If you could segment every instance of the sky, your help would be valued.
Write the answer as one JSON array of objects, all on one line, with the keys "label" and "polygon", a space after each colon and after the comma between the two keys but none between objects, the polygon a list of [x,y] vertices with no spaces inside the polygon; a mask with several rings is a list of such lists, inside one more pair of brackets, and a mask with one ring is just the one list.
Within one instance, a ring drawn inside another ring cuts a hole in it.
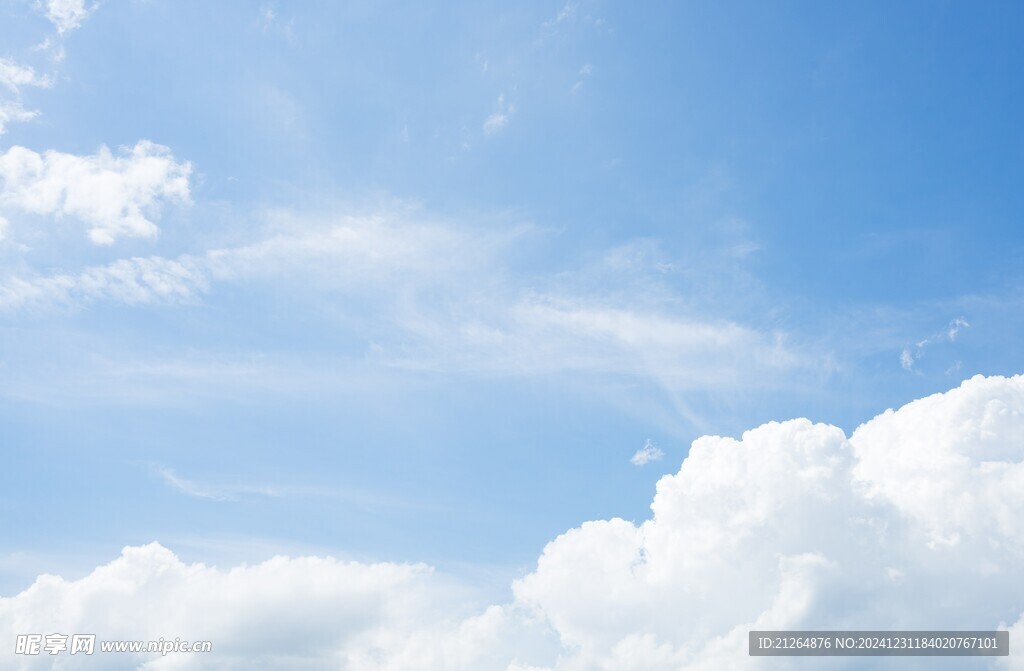
[{"label": "sky", "polygon": [[[1013,3],[632,3],[170,2],[166,0],[3,0],[0,16],[0,631],[36,612],[47,588],[73,604],[86,628],[99,607],[126,614],[157,597],[140,577],[138,598],[103,596],[118,574],[176,576],[160,588],[189,605],[225,589],[224,604],[248,604],[236,591],[282,585],[257,598],[272,612],[286,591],[324,620],[359,618],[335,606],[398,591],[405,596],[347,639],[313,624],[301,655],[271,635],[281,668],[436,668],[520,669],[720,668],[733,634],[751,622],[927,625],[958,603],[961,628],[990,629],[1019,622],[1024,594],[999,592],[999,575],[1021,559],[1020,485],[1024,303],[1022,160],[1021,7]],[[570,594],[624,579],[616,558],[649,556],[650,575],[599,607],[647,612],[668,595],[695,599],[671,628],[644,620],[593,622]],[[210,626],[234,652],[209,662],[124,657],[124,669],[245,668],[252,663],[228,606]],[[698,624],[692,609],[711,609],[693,585],[732,595],[729,579],[688,554],[703,545],[749,569],[749,594]],[[999,605],[957,601],[915,612],[911,595],[956,578]],[[894,536],[862,538],[863,567],[835,564],[855,542],[810,530],[846,526],[869,519]],[[765,534],[818,498],[821,488],[840,493],[793,533]],[[850,586],[878,562],[877,581],[909,577],[896,597]],[[758,545],[718,545],[753,518]],[[170,615],[147,633],[173,637],[190,628]],[[301,581],[307,574],[335,586],[322,593]],[[990,526],[979,501],[1000,512]],[[447,622],[444,634],[416,623]]]}]

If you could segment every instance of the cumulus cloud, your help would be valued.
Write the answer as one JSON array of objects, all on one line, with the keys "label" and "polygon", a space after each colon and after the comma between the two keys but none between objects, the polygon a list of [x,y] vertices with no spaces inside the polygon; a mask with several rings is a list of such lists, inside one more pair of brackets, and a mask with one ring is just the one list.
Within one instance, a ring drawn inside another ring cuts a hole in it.
[{"label": "cumulus cloud", "polygon": [[88,237],[96,245],[110,245],[120,237],[153,237],[159,232],[154,220],[164,202],[189,204],[190,163],[176,161],[168,148],[143,139],[133,147],[124,149],[116,155],[104,146],[94,155],[80,156],[51,150],[40,154],[20,146],[12,147],[0,155],[0,207],[42,215],[71,216],[88,225]]},{"label": "cumulus cloud", "polygon": [[0,85],[17,94],[23,86],[48,88],[53,85],[50,77],[38,75],[33,68],[19,64],[9,59],[0,58]]},{"label": "cumulus cloud", "polygon": [[[363,564],[313,557],[296,558],[278,557],[260,564],[222,571],[199,564],[185,564],[161,545],[152,545],[124,549],[122,556],[78,581],[67,581],[55,576],[41,576],[30,589],[11,599],[0,600],[0,630],[9,641],[23,631],[97,634],[99,640],[120,638],[146,640],[162,638],[213,641],[213,653],[207,659],[120,654],[60,655],[60,662],[81,669],[146,669],[251,668],[256,659],[261,669],[323,669],[342,664],[346,652],[385,623],[392,627],[433,615],[431,570],[423,565]],[[50,669],[55,661],[48,655],[11,660],[9,646],[4,646],[5,668]]]},{"label": "cumulus cloud", "polygon": [[62,35],[80,27],[82,23],[96,7],[96,5],[86,7],[86,0],[45,0],[45,12],[46,16]]},{"label": "cumulus cloud", "polygon": [[[332,559],[284,558],[223,571],[182,561],[160,545],[126,549],[121,557],[76,582],[44,575],[21,594],[0,600],[0,637],[11,641],[17,633],[90,632],[102,639],[174,637],[215,641],[210,657],[132,657],[124,669],[284,669],[574,671],[679,670],[807,668],[785,659],[748,657],[745,640],[749,629],[1007,629],[1024,636],[1024,588],[1016,578],[1024,558],[1024,377],[976,377],[952,390],[882,413],[847,436],[841,429],[803,419],[768,423],[734,438],[707,436],[696,440],[678,472],[658,481],[651,518],[639,524],[621,519],[589,521],[549,542],[531,573],[514,582],[511,602],[467,611],[459,591],[423,566],[342,563]],[[46,658],[12,658],[8,650],[0,650],[10,668],[57,668]],[[101,656],[62,659],[63,669],[111,668]],[[1011,645],[1011,657],[985,667],[1024,669],[1020,652]],[[829,668],[875,668],[856,658],[829,659]],[[930,658],[900,658],[899,669],[934,667]]]},{"label": "cumulus cloud", "polygon": [[866,422],[848,440],[840,429],[803,420],[765,424],[738,439],[705,436],[694,443],[679,472],[659,481],[650,520],[638,525],[621,520],[591,522],[556,539],[545,550],[534,573],[515,584],[519,603],[536,605],[573,650],[580,668],[632,668],[630,659],[646,659],[643,669],[759,668],[766,663],[745,657],[745,636],[748,629],[1003,627],[1019,618],[1024,588],[1016,587],[1014,569],[1024,558],[1019,525],[1024,506],[1024,440],[1024,378],[973,378],[949,393],[920,400]]}]

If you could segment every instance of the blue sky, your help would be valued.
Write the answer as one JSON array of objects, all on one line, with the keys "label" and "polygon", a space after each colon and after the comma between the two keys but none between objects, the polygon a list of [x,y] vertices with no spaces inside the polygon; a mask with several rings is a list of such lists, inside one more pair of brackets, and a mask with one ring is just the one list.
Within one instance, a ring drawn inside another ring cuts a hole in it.
[{"label": "blue sky", "polygon": [[[105,1],[65,25],[37,3],[15,0],[0,6],[0,58],[35,73],[0,90],[0,97],[34,118],[8,121],[0,138],[0,214],[7,223],[0,247],[0,513],[0,586],[11,595],[48,570],[78,577],[125,546],[158,541],[191,562],[258,561],[278,552],[308,552],[372,560],[424,561],[503,591],[556,535],[589,519],[647,519],[655,481],[678,468],[692,440],[704,434],[732,436],[772,419],[807,417],[851,430],[889,407],[952,388],[973,374],[1010,375],[1021,371],[1022,194],[1021,7],[1010,3],[678,3],[406,3]],[[53,200],[9,159],[17,147],[54,165],[50,185],[98,174],[97,190]],[[153,168],[135,191],[116,181],[139,160]],[[650,440],[665,458],[637,467],[629,459]],[[94,193],[125,200],[114,212],[88,201]]]}]

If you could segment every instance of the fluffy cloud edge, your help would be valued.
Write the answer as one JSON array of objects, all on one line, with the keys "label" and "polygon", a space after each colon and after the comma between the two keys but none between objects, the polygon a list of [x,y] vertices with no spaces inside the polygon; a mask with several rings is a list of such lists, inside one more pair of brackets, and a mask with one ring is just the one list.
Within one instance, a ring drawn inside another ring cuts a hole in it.
[{"label": "fluffy cloud edge", "polygon": [[[708,435],[695,441],[680,470],[659,480],[650,519],[638,524],[620,519],[589,521],[549,542],[532,572],[513,583],[513,600],[471,612],[444,577],[419,564],[367,564],[315,557],[279,558],[224,570],[184,562],[159,544],[125,549],[120,557],[76,581],[45,575],[17,596],[0,599],[0,639],[13,640],[18,633],[95,633],[103,640],[179,637],[216,642],[209,658],[152,655],[123,658],[127,669],[339,668],[356,670],[445,669],[559,670],[769,668],[764,659],[746,656],[747,629],[835,629],[1010,628],[1014,635],[1024,634],[1023,589],[1012,579],[1024,556],[1017,520],[1024,509],[1024,377],[974,377],[955,388],[882,413],[846,436],[842,429],[802,419],[764,424],[734,439]],[[15,669],[57,668],[46,658],[0,653]],[[62,669],[110,668],[101,656],[62,659]],[[1024,669],[1024,657],[1014,656],[992,662],[1000,668]],[[909,658],[899,668],[931,668],[929,658]],[[866,668],[862,659],[835,660],[836,668]]]},{"label": "fluffy cloud edge", "polygon": [[0,208],[38,215],[75,218],[86,224],[88,237],[94,245],[109,246],[122,237],[153,238],[159,233],[155,220],[164,204],[191,204],[190,191],[191,163],[177,161],[168,147],[146,140],[141,140],[132,147],[124,147],[116,154],[104,146],[92,155],[77,155],[51,150],[41,154],[21,146],[12,146],[0,155]]},{"label": "fluffy cloud edge", "polygon": [[79,28],[87,17],[96,9],[97,5],[87,6],[85,0],[45,0],[45,15],[55,27],[59,34],[63,35]]}]

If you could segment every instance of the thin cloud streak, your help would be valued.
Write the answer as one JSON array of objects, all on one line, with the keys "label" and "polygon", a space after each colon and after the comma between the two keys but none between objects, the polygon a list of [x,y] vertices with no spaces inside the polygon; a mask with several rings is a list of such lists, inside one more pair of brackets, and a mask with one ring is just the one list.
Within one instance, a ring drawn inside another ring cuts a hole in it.
[{"label": "thin cloud streak", "polygon": [[913,347],[904,347],[900,354],[901,367],[908,372],[918,372],[914,367],[916,362],[924,357],[929,347],[937,343],[953,343],[962,329],[969,328],[970,324],[962,317],[952,319],[947,327],[929,337],[917,342]]},{"label": "thin cloud streak", "polygon": [[435,503],[423,502],[352,488],[327,487],[315,485],[295,485],[204,482],[180,476],[174,469],[161,465],[152,465],[151,470],[160,481],[173,490],[189,497],[221,503],[242,503],[257,498],[269,498],[283,500],[314,499],[332,500],[352,505],[365,511],[398,510],[431,511],[437,512],[452,511],[449,507]]},{"label": "thin cloud streak", "polygon": [[[571,272],[524,273],[512,263],[522,245],[536,245],[540,236],[527,226],[492,232],[421,220],[401,214],[316,221],[282,215],[263,238],[252,243],[174,257],[132,257],[78,271],[33,277],[11,276],[0,282],[0,311],[13,316],[25,311],[82,310],[101,302],[133,306],[197,306],[220,299],[222,286],[245,286],[269,296],[296,296],[323,315],[338,314],[347,331],[365,342],[365,348],[339,353],[340,360],[399,370],[494,376],[573,374],[634,377],[654,380],[667,390],[734,390],[771,386],[816,369],[820,358],[794,344],[785,332],[754,328],[683,304],[663,267],[667,261],[645,243],[609,251],[597,264]],[[294,376],[324,379],[324,371],[303,375],[303,361],[281,363],[281,356],[262,358],[258,354],[238,371],[247,376]],[[151,380],[166,374],[181,382],[180,361],[161,367],[159,360],[150,360],[144,373]],[[684,414],[700,425],[700,417],[685,410],[685,400],[676,398]],[[192,382],[204,366],[188,366]],[[119,365],[121,375],[133,373],[132,365]],[[353,305],[367,306],[363,314],[353,310]]]}]

